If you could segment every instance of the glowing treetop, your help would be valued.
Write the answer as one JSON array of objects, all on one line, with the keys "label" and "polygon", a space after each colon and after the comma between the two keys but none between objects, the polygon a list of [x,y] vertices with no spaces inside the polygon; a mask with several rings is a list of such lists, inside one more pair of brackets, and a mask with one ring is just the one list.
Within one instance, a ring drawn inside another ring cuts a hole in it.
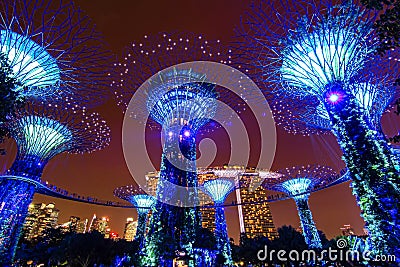
[{"label": "glowing treetop", "polygon": [[215,180],[210,180],[205,182],[202,187],[202,190],[210,196],[211,196],[214,202],[218,204],[223,204],[227,196],[233,191],[235,187],[235,183],[233,180],[225,179],[213,179]]},{"label": "glowing treetop", "polygon": [[334,89],[339,87],[354,97],[375,128],[380,128],[379,123],[382,114],[394,97],[395,91],[393,85],[396,71],[391,71],[397,62],[391,60],[394,56],[378,58],[373,54],[378,43],[372,26],[377,14],[361,7],[357,1],[349,1],[337,6],[328,0],[317,2],[310,1],[291,1],[288,5],[278,1],[267,1],[253,7],[254,14],[250,14],[243,30],[246,40],[240,44],[239,55],[246,71],[252,68],[254,77],[267,85],[267,96],[272,98],[269,102],[273,110],[275,118],[288,132],[306,134],[323,132],[332,128],[329,116],[324,105],[325,102],[339,103],[344,94]]},{"label": "glowing treetop", "polygon": [[154,197],[145,193],[145,191],[138,186],[134,185],[130,185],[126,186],[123,186],[119,187],[114,190],[114,195],[117,197],[127,201],[131,203],[135,206],[136,206],[138,213],[143,213],[147,214],[150,210],[150,209],[154,207],[156,201]]},{"label": "glowing treetop", "polygon": [[279,171],[283,176],[276,179],[266,179],[263,183],[263,185],[266,189],[283,192],[295,200],[303,230],[303,234],[307,245],[311,248],[322,248],[321,241],[310,210],[308,203],[308,199],[311,192],[315,187],[327,185],[338,178],[337,174],[332,169],[328,167],[316,165],[309,165],[307,166],[300,166],[289,168]]},{"label": "glowing treetop", "polygon": [[52,157],[63,152],[76,153],[89,153],[106,147],[110,141],[110,130],[105,121],[100,118],[97,113],[91,113],[75,104],[67,102],[59,104],[53,104],[37,103],[29,104],[24,108],[16,111],[16,114],[5,124],[12,136],[16,141],[18,148],[18,153],[15,161],[9,172],[16,175],[39,177],[45,165]]},{"label": "glowing treetop", "polygon": [[215,226],[216,224],[215,233],[216,241],[217,253],[222,255],[227,266],[231,266],[232,264],[231,249],[227,232],[227,226],[224,211],[222,205],[227,197],[235,188],[235,181],[232,179],[223,179],[217,179],[206,181],[201,188],[202,190],[212,198],[216,206],[215,219]]},{"label": "glowing treetop", "polygon": [[216,93],[214,89],[214,85],[209,83],[199,74],[186,69],[180,70],[174,69],[166,73],[160,73],[156,78],[149,81],[149,87],[147,103],[147,107],[151,117],[155,121],[169,129],[173,125],[181,126],[190,125],[191,130],[196,131],[203,125],[215,114],[216,106]]},{"label": "glowing treetop", "polygon": [[282,175],[278,178],[272,178],[264,180],[263,186],[267,189],[276,191],[280,191],[285,193],[289,196],[293,198],[299,198],[308,197],[312,190],[316,187],[325,186],[336,180],[338,176],[335,171],[334,171],[329,167],[317,165],[308,165],[306,166],[296,166],[278,171],[278,173]]},{"label": "glowing treetop", "polygon": [[23,97],[31,97],[42,100],[63,94],[69,97],[73,96],[75,100],[83,101],[93,105],[104,100],[110,81],[108,75],[104,73],[109,63],[113,60],[110,52],[106,50],[104,44],[89,18],[71,1],[48,2],[40,0],[29,1],[25,0],[3,0],[0,5],[0,51],[6,55],[15,77],[22,85],[16,89]]}]

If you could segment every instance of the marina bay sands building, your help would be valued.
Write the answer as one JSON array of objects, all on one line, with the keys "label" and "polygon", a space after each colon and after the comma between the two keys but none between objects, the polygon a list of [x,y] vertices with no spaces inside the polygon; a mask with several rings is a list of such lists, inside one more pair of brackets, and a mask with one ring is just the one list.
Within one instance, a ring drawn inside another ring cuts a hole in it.
[{"label": "marina bay sands building", "polygon": [[[243,234],[247,237],[251,238],[264,236],[269,238],[271,240],[275,239],[278,235],[274,224],[269,202],[255,203],[256,202],[267,199],[267,192],[260,186],[253,190],[247,186],[244,186],[235,190],[235,197],[227,201],[226,204],[230,204],[243,203],[254,203],[251,205],[238,205],[232,208],[232,209],[236,208],[238,213],[240,229],[241,234]],[[215,208],[201,208],[201,219],[202,227],[214,232],[215,228]],[[146,180],[149,191],[148,194],[155,194],[159,176],[159,172],[149,172],[146,176]],[[213,172],[213,168],[207,168],[206,170],[199,168],[197,171],[199,184],[202,184],[206,181],[217,178]],[[251,170],[247,169],[246,172],[238,177],[242,184],[250,183],[252,179],[257,174],[256,170]],[[235,168],[244,167],[238,166],[227,166],[226,168]],[[217,167],[214,169],[219,169],[224,167]]]}]

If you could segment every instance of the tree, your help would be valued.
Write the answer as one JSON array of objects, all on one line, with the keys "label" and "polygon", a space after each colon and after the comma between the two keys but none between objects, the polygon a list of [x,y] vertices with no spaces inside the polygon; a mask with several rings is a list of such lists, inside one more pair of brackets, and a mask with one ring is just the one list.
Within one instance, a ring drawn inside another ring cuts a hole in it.
[{"label": "tree", "polygon": [[193,247],[198,248],[202,248],[206,249],[213,250],[215,249],[216,241],[215,236],[213,232],[206,228],[200,228],[197,233],[197,237],[193,245]]},{"label": "tree", "polygon": [[366,8],[381,11],[379,18],[374,25],[378,34],[380,40],[380,44],[377,50],[378,54],[383,54],[387,51],[391,49],[396,48],[400,46],[400,2],[396,0],[361,0],[361,2]]},{"label": "tree", "polygon": [[[15,109],[22,106],[24,102],[24,98],[15,90],[19,84],[16,78],[13,77],[13,73],[12,69],[9,64],[6,56],[1,52],[0,53],[0,108],[0,143],[3,143],[5,137],[9,137],[9,134],[4,124],[9,118]],[[0,154],[4,154],[5,150],[0,148]]]}]

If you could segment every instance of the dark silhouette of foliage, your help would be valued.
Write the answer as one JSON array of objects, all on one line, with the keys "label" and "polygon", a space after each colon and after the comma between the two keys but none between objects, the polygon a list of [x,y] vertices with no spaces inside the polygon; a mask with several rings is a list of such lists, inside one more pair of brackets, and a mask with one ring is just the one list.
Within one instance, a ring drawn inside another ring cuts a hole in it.
[{"label": "dark silhouette of foliage", "polygon": [[366,8],[381,11],[379,18],[375,23],[374,26],[376,28],[380,41],[380,45],[377,50],[378,54],[383,54],[387,51],[393,48],[396,48],[400,46],[400,2],[396,0],[361,0],[361,2]]},{"label": "dark silhouette of foliage", "polygon": [[215,248],[216,241],[215,236],[213,232],[206,228],[200,228],[198,231],[196,241],[195,241],[193,246],[196,248],[201,248],[205,249],[214,250]]},{"label": "dark silhouette of foliage", "polygon": [[120,261],[120,266],[133,266],[134,258],[128,256],[135,254],[138,250],[138,245],[136,241],[130,242],[123,240],[117,240],[107,239],[100,233],[96,231],[84,234],[78,233],[63,233],[58,229],[50,229],[40,238],[31,242],[22,241],[17,251],[16,258],[17,266],[27,266],[28,261],[34,264],[45,264],[45,266],[97,266],[101,265],[108,266],[113,266],[116,260]]},{"label": "dark silhouette of foliage", "polygon": [[[10,114],[12,114],[15,109],[22,106],[24,101],[20,94],[14,90],[19,83],[16,79],[12,77],[13,72],[11,68],[5,55],[0,52],[0,143],[4,142],[4,138],[10,136],[7,130],[4,126],[4,122],[6,122]],[[4,154],[5,150],[0,148],[0,154]]]}]

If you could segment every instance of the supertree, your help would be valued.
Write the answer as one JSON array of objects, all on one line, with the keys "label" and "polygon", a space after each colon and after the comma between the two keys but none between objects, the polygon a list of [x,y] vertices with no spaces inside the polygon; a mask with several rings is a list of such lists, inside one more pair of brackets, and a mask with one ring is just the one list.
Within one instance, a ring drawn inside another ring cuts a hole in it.
[{"label": "supertree", "polygon": [[279,171],[277,172],[283,175],[279,178],[269,178],[265,179],[262,185],[268,190],[279,191],[287,194],[287,195],[295,200],[303,231],[303,235],[308,246],[314,249],[321,249],[322,247],[321,241],[317,229],[313,220],[311,211],[308,204],[310,193],[316,186],[326,185],[336,178],[337,174],[332,169],[328,167],[316,165],[309,165],[307,166],[297,166]]},{"label": "supertree", "polygon": [[323,130],[330,130],[334,133],[343,152],[343,156],[353,181],[352,186],[370,234],[370,239],[375,254],[399,254],[400,235],[398,211],[400,198],[399,187],[399,165],[380,129],[380,117],[396,94],[393,84],[398,65],[394,50],[384,57],[378,58],[374,53],[377,46],[377,39],[372,25],[378,14],[362,9],[357,1],[347,1],[337,6],[328,0],[317,3],[310,1],[268,2],[254,6],[254,12],[244,24],[246,31],[243,42],[238,50],[247,52],[238,52],[244,61],[253,66],[249,71],[269,88],[266,92],[271,101],[277,120],[283,121],[284,127],[296,133],[313,133]]},{"label": "supertree", "polygon": [[232,266],[232,261],[231,250],[229,238],[227,231],[227,226],[224,211],[223,205],[227,197],[235,188],[235,181],[230,179],[221,178],[207,181],[202,185],[201,189],[207,194],[211,197],[214,202],[215,206],[215,223],[216,227],[215,230],[216,246],[218,253],[222,255],[225,260],[224,264],[227,266]]},{"label": "supertree", "polygon": [[[151,217],[149,229],[147,236],[143,261],[143,265],[150,266],[170,266],[177,250],[193,259],[193,244],[196,239],[196,234],[201,226],[199,208],[195,207],[197,202],[197,178],[195,161],[196,157],[196,135],[202,126],[208,122],[215,112],[217,94],[215,90],[215,85],[207,82],[207,77],[201,72],[179,66],[170,67],[177,64],[190,61],[205,60],[221,62],[223,58],[219,41],[208,41],[200,35],[196,36],[192,34],[172,34],[162,33],[154,36],[145,36],[142,42],[134,43],[126,49],[123,62],[114,67],[121,67],[120,80],[113,82],[119,104],[129,108],[125,111],[134,118],[147,122],[147,116],[140,118],[142,113],[147,113],[152,122],[161,125],[164,139],[159,181],[157,187],[157,203]],[[140,99],[137,105],[132,107],[128,105],[133,94]],[[136,91],[144,83],[144,92]],[[192,203],[195,205],[191,206],[184,203]],[[189,265],[195,264],[190,260]]]},{"label": "supertree", "polygon": [[137,230],[135,236],[135,240],[137,240],[141,248],[143,247],[147,224],[148,222],[147,218],[151,210],[155,205],[156,201],[154,197],[145,193],[139,186],[131,185],[119,187],[114,190],[114,195],[135,205],[137,210],[138,216],[138,223]]},{"label": "supertree", "polygon": [[43,170],[50,159],[63,152],[74,153],[88,153],[99,150],[107,146],[110,140],[110,130],[103,120],[95,113],[90,113],[76,104],[70,103],[58,104],[38,103],[29,104],[15,113],[5,125],[16,141],[18,150],[15,162],[3,177],[0,187],[0,236],[1,245],[0,250],[1,260],[5,262],[12,260],[20,233],[21,228],[27,214],[28,206],[31,202],[35,191],[35,183],[40,182]]},{"label": "supertree", "polygon": [[34,98],[42,100],[63,94],[90,105],[94,105],[102,102],[109,91],[110,77],[103,72],[109,68],[109,63],[114,60],[91,21],[72,1],[66,0],[49,2],[44,0],[5,0],[0,3],[0,51],[5,54],[13,71],[13,75],[20,84],[15,90],[23,97]]}]

